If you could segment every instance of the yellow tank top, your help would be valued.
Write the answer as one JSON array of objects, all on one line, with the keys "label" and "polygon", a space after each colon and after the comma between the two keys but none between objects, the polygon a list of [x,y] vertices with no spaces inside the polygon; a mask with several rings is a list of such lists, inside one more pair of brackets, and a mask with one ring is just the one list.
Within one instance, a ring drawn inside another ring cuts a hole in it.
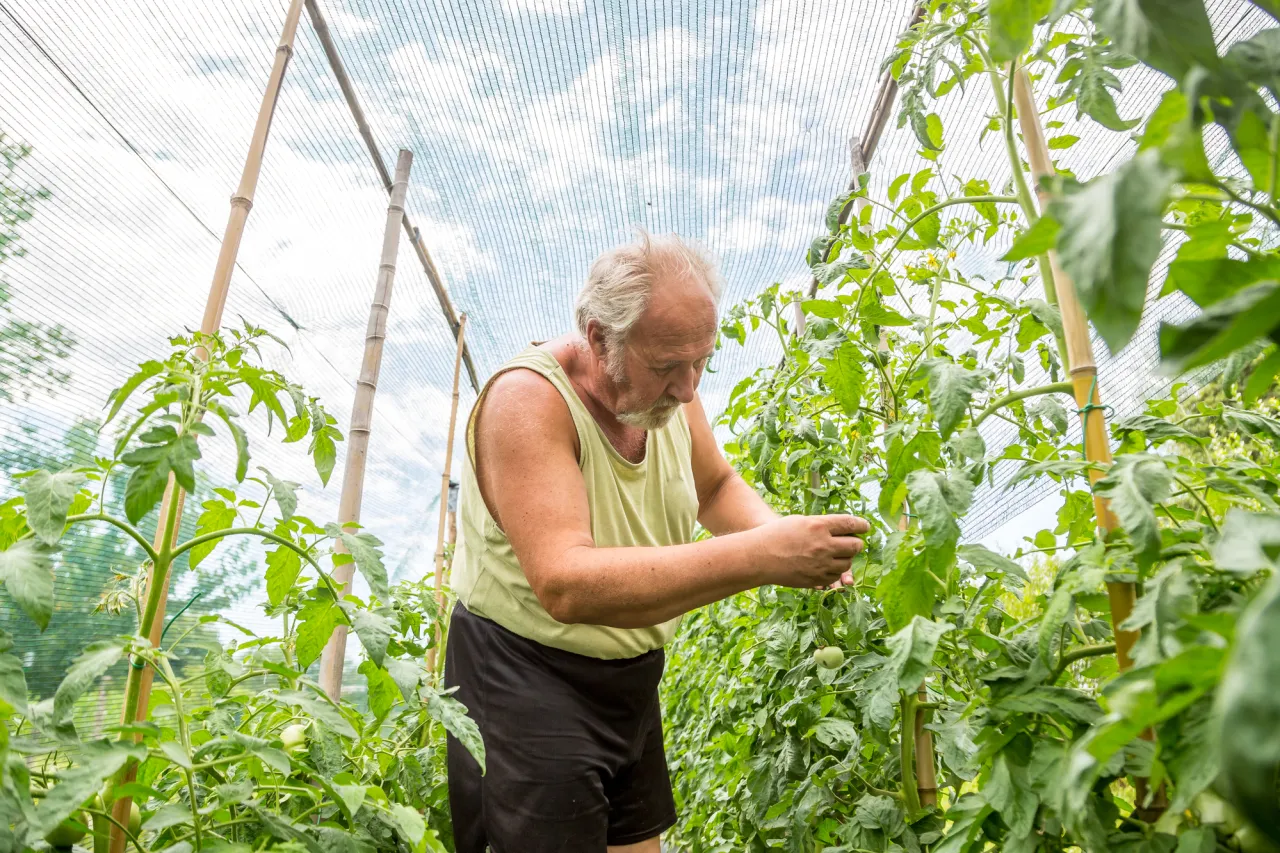
[{"label": "yellow tank top", "polygon": [[[615,450],[576,392],[553,354],[532,346],[502,367],[495,376],[512,369],[525,368],[542,375],[560,392],[572,416],[580,448],[579,466],[586,484],[592,536],[597,547],[660,546],[690,543],[693,537],[698,505],[691,464],[691,437],[683,408],[661,429],[649,432],[644,460],[632,464]],[[516,558],[508,538],[491,516],[478,488],[474,463],[474,417],[493,381],[492,377],[482,391],[466,429],[467,460],[463,470],[459,513],[460,535],[452,566],[452,589],[467,609],[543,645],[601,659],[630,658],[662,646],[672,638],[680,618],[645,629],[626,629],[556,622],[540,604]]]}]

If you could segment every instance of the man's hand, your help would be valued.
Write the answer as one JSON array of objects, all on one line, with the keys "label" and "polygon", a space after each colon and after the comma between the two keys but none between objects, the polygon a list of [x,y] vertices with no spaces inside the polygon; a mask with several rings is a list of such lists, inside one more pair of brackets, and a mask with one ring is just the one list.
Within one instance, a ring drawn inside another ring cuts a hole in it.
[{"label": "man's hand", "polygon": [[771,522],[755,529],[752,533],[760,537],[768,562],[772,564],[770,583],[799,588],[821,588],[853,583],[850,568],[852,559],[863,550],[864,542],[857,536],[868,531],[870,526],[866,520],[851,515],[825,515],[821,516],[789,516]]}]

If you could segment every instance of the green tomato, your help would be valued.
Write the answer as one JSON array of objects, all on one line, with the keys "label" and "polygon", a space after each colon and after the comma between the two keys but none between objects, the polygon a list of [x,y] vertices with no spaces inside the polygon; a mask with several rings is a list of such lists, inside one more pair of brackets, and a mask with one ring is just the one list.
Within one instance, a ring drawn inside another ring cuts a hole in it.
[{"label": "green tomato", "polygon": [[844,661],[844,652],[838,647],[829,646],[817,649],[814,653],[814,659],[818,666],[828,669],[835,669],[841,666]]},{"label": "green tomato", "polygon": [[88,817],[83,811],[74,813],[66,820],[47,834],[44,839],[50,846],[56,849],[69,849],[86,835],[86,830],[81,826],[77,826],[73,821],[77,821],[85,827],[88,823]]},{"label": "green tomato", "polygon": [[287,727],[282,731],[280,736],[284,746],[285,751],[290,754],[296,754],[304,748],[306,743],[306,726],[302,724],[294,724]]},{"label": "green tomato", "polygon": [[136,837],[141,830],[142,821],[142,817],[140,809],[136,801],[131,801],[130,808],[130,814],[128,822],[128,827],[129,833]]},{"label": "green tomato", "polygon": [[1251,825],[1244,825],[1234,834],[1233,838],[1242,853],[1275,853],[1278,849],[1269,839]]}]

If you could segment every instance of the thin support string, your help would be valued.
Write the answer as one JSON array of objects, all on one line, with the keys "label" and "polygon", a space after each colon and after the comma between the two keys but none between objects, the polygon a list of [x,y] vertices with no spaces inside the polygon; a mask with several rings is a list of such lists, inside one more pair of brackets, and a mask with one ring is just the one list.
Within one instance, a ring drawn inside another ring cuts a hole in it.
[{"label": "thin support string", "polygon": [[[170,618],[162,631],[160,639],[161,644],[163,644],[164,637],[169,629],[202,595],[202,592],[197,592],[191,599]],[[139,656],[134,655],[130,663],[132,668],[141,670],[145,668],[147,664],[145,660],[141,660]]]}]

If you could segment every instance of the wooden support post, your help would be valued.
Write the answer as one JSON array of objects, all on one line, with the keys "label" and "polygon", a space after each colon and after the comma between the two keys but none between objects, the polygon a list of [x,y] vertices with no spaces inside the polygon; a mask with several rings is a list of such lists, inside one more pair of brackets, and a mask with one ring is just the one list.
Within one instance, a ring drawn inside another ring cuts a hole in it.
[{"label": "wooden support post", "polygon": [[[273,115],[287,67],[291,58],[303,0],[290,0],[239,184],[231,200],[231,209],[221,245],[200,328],[202,333],[211,334],[219,330],[239,248],[256,189]],[[136,709],[124,708],[121,722],[128,724],[146,719],[154,672],[149,666],[140,671],[140,692]],[[160,506],[158,518],[165,520],[172,506],[179,523],[185,502],[186,493],[178,487],[171,473]],[[148,639],[154,648],[160,646],[171,573],[167,572],[160,581],[161,588],[158,606]],[[131,797],[122,797],[113,804],[112,813],[120,825],[127,825],[130,813]],[[109,853],[123,853],[127,839],[118,826],[112,826],[109,841]],[[164,531],[158,527],[154,542],[157,551],[164,545]],[[128,782],[136,778],[136,767],[130,767],[121,781]],[[176,542],[181,524],[175,522],[170,547]],[[155,581],[154,566],[147,579],[149,594]],[[135,719],[127,719],[132,712]]]},{"label": "wooden support post", "polygon": [[[1105,468],[1113,461],[1097,380],[1097,367],[1090,338],[1088,322],[1070,278],[1061,267],[1055,251],[1050,250],[1049,259],[1061,313],[1071,376],[1085,440],[1086,459]],[[1014,96],[1018,119],[1042,211],[1049,201],[1043,181],[1055,173],[1034,100],[1030,81],[1024,69],[1020,67],[1015,71]],[[1137,632],[1120,630],[1119,626],[1131,615],[1136,598],[1135,586],[1131,583],[1108,583],[1118,668],[1123,672],[1132,666],[1131,649],[1138,636]],[[1098,528],[1104,538],[1120,525],[1107,499],[1095,493],[1094,502]],[[1105,470],[1094,469],[1089,474],[1091,484],[1105,476]]]},{"label": "wooden support post", "polygon": [[[1073,282],[1060,266],[1056,251],[1050,250],[1048,255],[1061,313],[1071,380],[1082,426],[1086,459],[1106,469],[1113,461],[1098,384],[1097,366],[1092,347],[1087,318],[1079,301]],[[1014,102],[1041,210],[1045,210],[1050,200],[1043,182],[1055,173],[1028,75],[1021,66],[1009,72],[1014,74]],[[1136,631],[1121,630],[1120,626],[1129,618],[1136,603],[1136,585],[1128,582],[1108,582],[1107,587],[1119,672],[1132,668],[1131,651],[1140,634]],[[1154,821],[1164,812],[1168,802],[1162,786],[1147,805],[1147,779],[1136,778],[1137,806],[1135,813],[1141,820]],[[1104,539],[1120,525],[1107,499],[1095,492],[1093,497],[1099,533]],[[1088,474],[1091,485],[1106,475],[1106,471],[1094,468]],[[1141,734],[1144,739],[1153,740],[1155,732],[1149,728]]]},{"label": "wooden support post", "polygon": [[444,634],[441,626],[444,618],[444,577],[446,540],[450,512],[451,466],[459,400],[459,387],[465,340],[466,314],[460,316],[460,322],[452,385],[451,409],[449,418],[441,484],[437,547],[434,557],[434,585],[437,610],[441,615],[435,626],[436,645],[429,652],[429,668],[432,673],[437,672],[437,665],[440,661],[437,653],[442,643]]},{"label": "wooden support post", "polygon": [[[375,168],[387,191],[391,191],[391,178],[340,56],[330,30],[316,0],[305,0],[306,7],[316,33]],[[443,314],[455,338],[460,338],[460,322],[442,279],[423,242],[419,230],[412,224],[406,212],[401,222],[440,305]],[[469,349],[464,346],[463,357],[472,389],[478,394],[481,386]]]},{"label": "wooden support post", "polygon": [[[374,297],[370,309],[363,359],[352,409],[339,510],[339,525],[354,532],[359,522],[365,469],[376,389],[378,381],[398,255],[400,230],[412,161],[412,152],[400,149],[387,214]],[[341,691],[348,628],[345,623],[339,623],[322,652],[319,683],[328,696],[336,702]],[[354,572],[354,564],[349,562],[335,568],[333,577],[343,596],[348,592]],[[340,541],[334,546],[337,552],[346,553]]]}]

